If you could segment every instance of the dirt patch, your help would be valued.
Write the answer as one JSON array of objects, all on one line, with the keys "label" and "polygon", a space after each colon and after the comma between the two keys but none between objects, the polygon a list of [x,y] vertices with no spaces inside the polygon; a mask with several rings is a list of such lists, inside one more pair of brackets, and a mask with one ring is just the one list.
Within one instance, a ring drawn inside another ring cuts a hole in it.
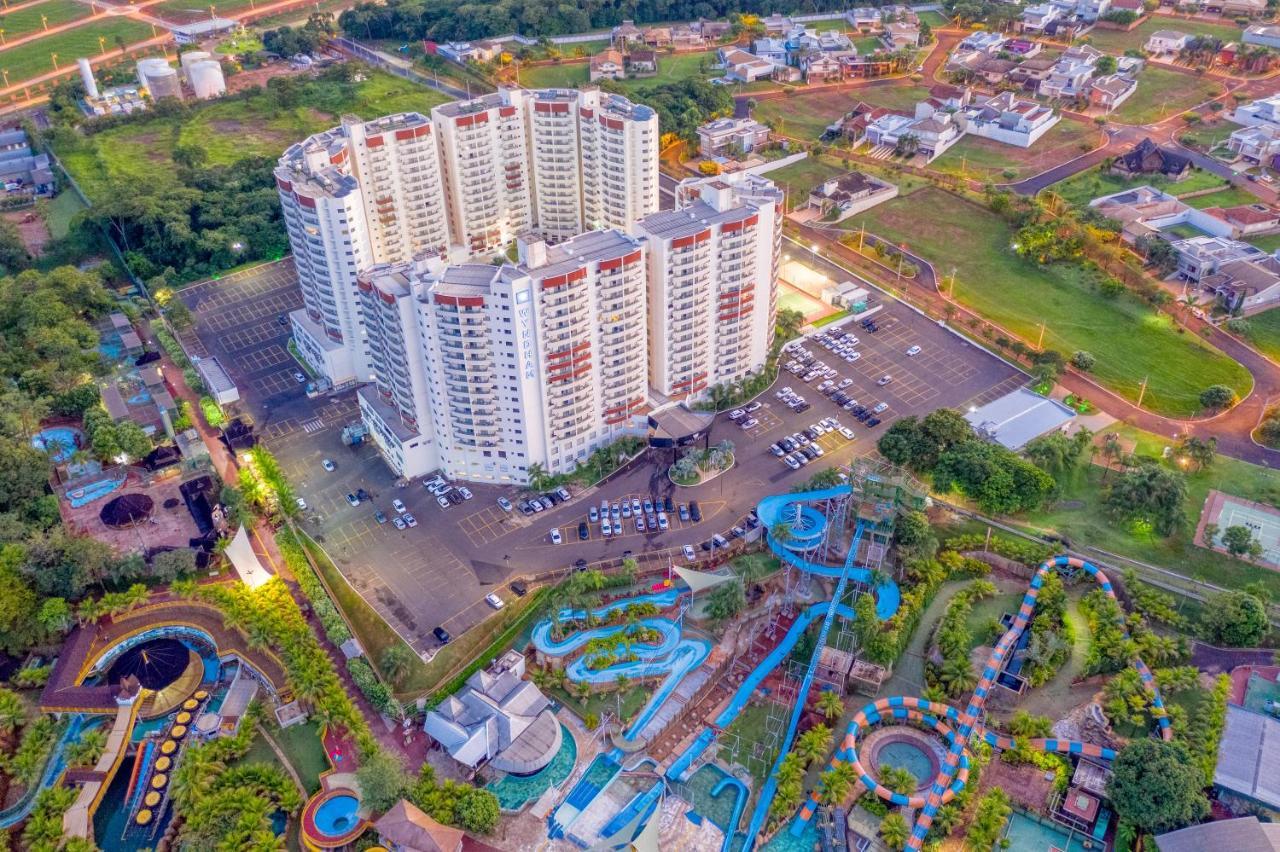
[{"label": "dirt patch", "polygon": [[35,257],[41,254],[45,245],[52,239],[46,223],[34,207],[23,210],[8,211],[1,214],[5,220],[15,225],[26,249]]},{"label": "dirt patch", "polygon": [[288,63],[278,62],[259,68],[241,71],[227,78],[228,93],[236,93],[255,86],[264,87],[271,78],[314,74],[314,72],[306,69],[293,69]]}]

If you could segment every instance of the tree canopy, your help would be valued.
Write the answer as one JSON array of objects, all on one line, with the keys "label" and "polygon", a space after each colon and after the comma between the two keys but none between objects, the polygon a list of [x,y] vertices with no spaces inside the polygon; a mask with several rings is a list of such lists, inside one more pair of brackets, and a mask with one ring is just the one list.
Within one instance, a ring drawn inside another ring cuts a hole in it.
[{"label": "tree canopy", "polygon": [[1106,498],[1107,504],[1115,514],[1127,520],[1150,523],[1159,534],[1165,536],[1172,534],[1186,521],[1183,505],[1187,495],[1186,478],[1181,472],[1169,469],[1153,461],[1147,461],[1121,474],[1111,485]]},{"label": "tree canopy", "polygon": [[1137,739],[1121,750],[1113,764],[1113,776],[1108,786],[1108,794],[1120,818],[1147,832],[1157,834],[1179,829],[1202,819],[1209,813],[1208,801],[1202,790],[1203,779],[1186,748],[1180,743],[1149,739]]},{"label": "tree canopy", "polygon": [[1270,631],[1270,624],[1263,601],[1253,594],[1242,590],[1230,590],[1213,595],[1207,602],[1202,619],[1202,625],[1211,641],[1218,645],[1229,647],[1256,647]]}]

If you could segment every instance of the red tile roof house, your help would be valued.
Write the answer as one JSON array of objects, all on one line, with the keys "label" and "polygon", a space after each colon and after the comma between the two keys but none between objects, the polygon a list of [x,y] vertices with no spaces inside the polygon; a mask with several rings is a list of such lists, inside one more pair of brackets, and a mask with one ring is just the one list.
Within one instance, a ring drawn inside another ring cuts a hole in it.
[{"label": "red tile roof house", "polygon": [[1280,211],[1264,204],[1249,204],[1226,208],[1214,207],[1205,209],[1204,212],[1226,222],[1232,226],[1236,237],[1274,232],[1280,229]]}]

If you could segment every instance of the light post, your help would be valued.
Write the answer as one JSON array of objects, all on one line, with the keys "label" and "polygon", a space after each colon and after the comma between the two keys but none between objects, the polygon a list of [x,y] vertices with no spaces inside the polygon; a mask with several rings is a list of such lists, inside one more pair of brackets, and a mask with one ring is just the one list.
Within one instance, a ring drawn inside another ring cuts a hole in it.
[{"label": "light post", "polygon": [[55,71],[60,70],[57,61],[58,53],[54,52],[50,54]]},{"label": "light post", "polygon": [[8,73],[8,69],[0,69],[0,74],[3,74],[4,84],[6,88],[9,86]]},{"label": "light post", "polygon": [[100,53],[105,56],[106,55],[105,46],[105,37],[99,35],[98,39],[100,47]]},{"label": "light post", "polygon": [[42,14],[41,19],[43,28],[46,32],[49,29],[48,24],[47,16]]}]

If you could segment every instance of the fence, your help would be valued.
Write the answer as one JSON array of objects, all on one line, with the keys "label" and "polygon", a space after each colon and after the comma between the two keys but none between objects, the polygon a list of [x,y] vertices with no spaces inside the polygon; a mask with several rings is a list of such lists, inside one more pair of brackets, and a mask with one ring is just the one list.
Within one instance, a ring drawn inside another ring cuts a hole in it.
[{"label": "fence", "polygon": [[331,46],[352,57],[399,77],[424,86],[435,89],[454,98],[467,99],[471,97],[470,93],[445,84],[417,72],[408,64],[402,64],[393,57],[368,47],[353,39],[342,37],[335,37],[330,41]]}]

